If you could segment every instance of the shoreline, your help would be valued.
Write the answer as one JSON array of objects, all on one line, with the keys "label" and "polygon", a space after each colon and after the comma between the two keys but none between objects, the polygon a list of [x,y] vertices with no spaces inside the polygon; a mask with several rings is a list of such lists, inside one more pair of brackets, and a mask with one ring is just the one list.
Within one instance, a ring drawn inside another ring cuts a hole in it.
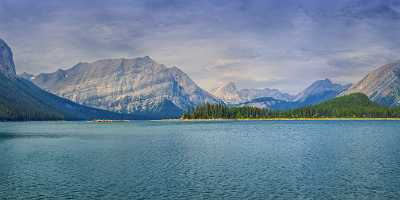
[{"label": "shoreline", "polygon": [[241,118],[237,119],[178,119],[181,121],[400,121],[400,118],[261,118],[259,119],[255,118]]},{"label": "shoreline", "polygon": [[210,121],[208,122],[217,121],[215,122],[222,121],[400,121],[400,118],[249,118],[229,119],[225,119],[221,118],[219,119],[165,119],[143,120],[56,120],[24,121],[0,121],[0,123],[5,122],[15,122],[19,123],[28,122],[85,122],[97,124],[102,124],[119,123],[123,122],[142,121],[172,121],[193,122]]}]

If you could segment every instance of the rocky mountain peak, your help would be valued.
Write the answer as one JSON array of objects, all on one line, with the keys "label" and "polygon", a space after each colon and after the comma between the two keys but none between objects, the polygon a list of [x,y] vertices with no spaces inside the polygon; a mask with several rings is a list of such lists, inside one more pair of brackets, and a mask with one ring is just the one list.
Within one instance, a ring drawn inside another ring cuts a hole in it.
[{"label": "rocky mountain peak", "polygon": [[4,40],[0,39],[0,73],[6,76],[7,78],[14,79],[16,78],[16,74],[15,65],[13,59],[13,55],[11,49]]},{"label": "rocky mountain peak", "polygon": [[299,102],[303,102],[310,101],[310,104],[313,104],[336,96],[346,89],[347,86],[345,86],[338,84],[334,83],[329,79],[325,79],[321,80],[318,80],[314,82],[308,87],[296,96],[295,101]]},{"label": "rocky mountain peak", "polygon": [[275,89],[266,88],[260,89],[253,88],[251,89],[237,89],[236,85],[232,82],[228,82],[210,91],[214,96],[218,97],[228,103],[234,103],[234,104],[247,102],[258,98],[270,97],[275,99],[277,100],[290,101],[295,97],[291,95],[290,94],[279,91],[281,90]]},{"label": "rocky mountain peak", "polygon": [[223,100],[228,103],[237,103],[241,101],[241,99],[239,95],[239,93],[235,84],[236,83],[230,82],[229,82],[222,85],[211,90],[211,93],[215,96]]},{"label": "rocky mountain peak", "polygon": [[396,106],[400,105],[400,62],[394,62],[396,63],[387,64],[380,67],[374,70],[368,74],[360,81],[352,86],[340,95],[344,95],[354,93],[362,93],[366,95],[373,101],[382,105],[389,106]]},{"label": "rocky mountain peak", "polygon": [[318,80],[312,83],[310,87],[309,88],[309,89],[314,88],[330,88],[335,86],[330,79],[325,79],[321,80]]},{"label": "rocky mountain peak", "polygon": [[224,85],[220,87],[220,90],[223,90],[227,92],[237,92],[237,88],[234,82],[229,82]]},{"label": "rocky mountain peak", "polygon": [[[220,101],[203,90],[182,71],[176,67],[167,68],[169,67],[158,63],[149,57],[145,56],[131,59],[122,58],[112,59],[104,59],[88,63],[80,63],[69,69],[61,70],[51,73],[37,75],[32,81],[42,88],[53,93],[71,100],[88,106],[126,113],[140,113],[146,115],[158,115],[179,116],[181,112],[207,102],[212,103],[216,103]],[[168,114],[167,110],[176,112]]]},{"label": "rocky mountain peak", "polygon": [[19,77],[24,78],[22,79],[30,80],[34,78],[34,75],[30,74],[26,72],[21,73],[23,74],[19,74]]}]

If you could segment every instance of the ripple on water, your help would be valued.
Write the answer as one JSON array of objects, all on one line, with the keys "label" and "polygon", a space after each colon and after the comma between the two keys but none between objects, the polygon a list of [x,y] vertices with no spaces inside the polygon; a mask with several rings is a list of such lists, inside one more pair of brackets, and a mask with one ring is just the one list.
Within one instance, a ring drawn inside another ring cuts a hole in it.
[{"label": "ripple on water", "polygon": [[0,197],[6,199],[175,199],[400,199],[400,133],[400,123],[391,121],[286,121],[212,122],[187,122],[143,121],[118,124],[100,125],[84,122],[50,122],[0,123]]}]

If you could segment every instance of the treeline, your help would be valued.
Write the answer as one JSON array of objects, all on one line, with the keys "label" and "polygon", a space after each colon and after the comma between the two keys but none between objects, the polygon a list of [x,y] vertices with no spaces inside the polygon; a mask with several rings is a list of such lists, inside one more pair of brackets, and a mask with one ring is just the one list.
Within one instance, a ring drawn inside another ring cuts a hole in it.
[{"label": "treeline", "polygon": [[21,81],[17,80],[10,80],[1,74],[0,75],[0,121],[13,121],[42,120],[60,120],[64,119],[62,115],[58,112],[45,106],[45,101],[41,102],[33,97],[39,93],[36,91],[31,91],[31,88],[25,87]]},{"label": "treeline", "polygon": [[368,99],[368,97],[360,93],[339,97],[317,105],[292,110],[282,111],[276,111],[253,107],[231,107],[221,104],[204,104],[186,113],[181,117],[184,119],[257,119],[280,118],[400,118],[400,108],[389,108],[378,105]]}]

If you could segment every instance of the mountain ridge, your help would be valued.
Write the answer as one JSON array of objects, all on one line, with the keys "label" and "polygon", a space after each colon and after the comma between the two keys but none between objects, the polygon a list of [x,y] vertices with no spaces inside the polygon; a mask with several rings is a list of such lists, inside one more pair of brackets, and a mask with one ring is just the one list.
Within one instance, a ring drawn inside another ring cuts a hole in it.
[{"label": "mountain ridge", "polygon": [[275,89],[266,88],[260,89],[237,89],[236,84],[233,82],[229,82],[225,84],[223,84],[211,90],[210,93],[219,98],[230,104],[238,104],[248,102],[254,99],[266,97],[271,97],[277,100],[280,100],[289,101],[294,97],[290,95],[290,94],[279,91],[281,90]]},{"label": "mountain ridge", "polygon": [[[283,110],[294,109],[311,105],[314,105],[324,101],[329,100],[334,98],[348,87],[350,85],[342,85],[335,83],[328,79],[324,79],[315,81],[301,92],[296,95],[281,99],[269,96],[259,97],[237,103],[238,106],[254,106],[259,108],[263,108],[275,110]],[[275,89],[270,89],[268,90],[272,91]],[[286,93],[280,93],[281,95]]]},{"label": "mountain ridge", "polygon": [[[77,104],[73,102],[51,94],[41,89],[29,81],[17,76],[15,72],[15,68],[11,48],[2,40],[0,40],[1,44],[4,48],[0,48],[0,55],[10,55],[0,57],[0,84],[0,102],[0,121],[13,120],[17,121],[24,120],[89,120],[102,118],[109,119],[147,119],[141,116],[124,115],[103,110],[91,108]],[[9,65],[4,65],[5,63]]]},{"label": "mountain ridge", "polygon": [[400,105],[400,62],[395,62],[393,63],[387,64],[377,68],[370,72],[359,81],[347,90],[341,93],[340,95],[344,95],[354,93],[362,93],[367,95],[372,101],[376,102],[381,105],[390,106],[392,107]]},{"label": "mountain ridge", "polygon": [[[180,116],[184,111],[206,102],[217,103],[221,101],[196,85],[196,83],[186,74],[177,67],[168,67],[162,64],[159,64],[148,56],[129,59],[125,58],[103,59],[88,63],[79,63],[68,69],[64,70],[58,70],[52,73],[43,73],[31,78],[32,82],[44,89],[50,92],[78,103],[92,107],[123,113],[135,113],[157,115],[158,113],[161,117],[170,116]],[[174,113],[163,113],[151,112],[154,110],[167,110],[174,111]],[[170,108],[160,108],[161,105],[166,106]]]},{"label": "mountain ridge", "polygon": [[322,79],[324,80],[319,80],[315,81],[301,92],[294,97],[294,101],[299,102],[301,102],[308,105],[309,104],[315,104],[321,102],[325,100],[330,99],[335,97],[342,92],[348,87],[350,86],[346,85],[342,85],[335,83],[334,83],[329,79]]},{"label": "mountain ridge", "polygon": [[246,106],[242,107],[231,107],[223,105],[211,105],[207,104],[198,107],[192,111],[184,114],[181,118],[186,119],[283,119],[324,119],[347,118],[381,118],[385,119],[390,118],[400,118],[400,108],[387,108],[371,101],[365,94],[359,93],[354,93],[348,95],[342,96],[314,105],[286,111],[273,111],[266,109]]},{"label": "mountain ridge", "polygon": [[16,71],[14,62],[13,58],[13,54],[10,47],[7,44],[4,40],[0,38],[0,73],[7,77],[7,78],[14,79],[16,78]]}]

